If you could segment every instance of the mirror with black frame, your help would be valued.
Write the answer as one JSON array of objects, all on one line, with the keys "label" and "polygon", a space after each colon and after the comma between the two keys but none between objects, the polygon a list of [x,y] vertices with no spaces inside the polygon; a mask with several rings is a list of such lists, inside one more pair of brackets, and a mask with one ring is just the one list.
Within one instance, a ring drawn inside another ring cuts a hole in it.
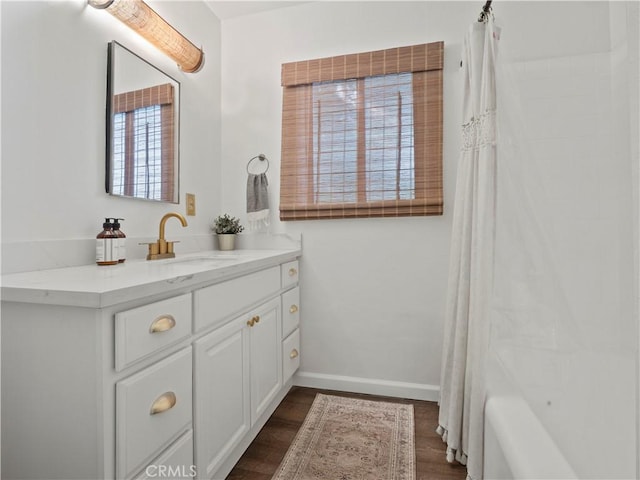
[{"label": "mirror with black frame", "polygon": [[108,46],[106,138],[106,192],[112,195],[174,203],[179,203],[179,135],[180,83],[156,67],[117,42],[111,41]]}]

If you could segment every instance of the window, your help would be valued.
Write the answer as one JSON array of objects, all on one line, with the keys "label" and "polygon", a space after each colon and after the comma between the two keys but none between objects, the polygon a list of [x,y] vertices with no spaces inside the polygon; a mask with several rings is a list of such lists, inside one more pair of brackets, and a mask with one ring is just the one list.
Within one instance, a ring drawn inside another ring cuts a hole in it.
[{"label": "window", "polygon": [[442,69],[443,42],[351,55],[284,64],[282,68],[283,101],[282,148],[280,215],[281,220],[358,217],[433,215],[442,214]]},{"label": "window", "polygon": [[174,196],[173,187],[174,164],[173,153],[173,87],[170,83],[114,95],[114,103],[112,172],[113,178],[112,192],[117,195],[122,195],[159,200],[172,201]]}]

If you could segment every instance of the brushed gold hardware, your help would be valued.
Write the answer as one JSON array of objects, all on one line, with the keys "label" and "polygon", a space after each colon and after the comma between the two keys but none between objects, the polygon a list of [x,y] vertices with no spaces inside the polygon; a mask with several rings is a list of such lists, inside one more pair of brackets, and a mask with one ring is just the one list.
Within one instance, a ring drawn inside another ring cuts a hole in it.
[{"label": "brushed gold hardware", "polygon": [[257,316],[253,317],[253,320],[255,320],[255,323],[259,323],[260,319],[260,316],[256,315]]},{"label": "brushed gold hardware", "polygon": [[250,327],[253,327],[255,323],[255,319],[253,318],[247,321],[247,325]]},{"label": "brushed gold hardware", "polygon": [[294,304],[293,306],[292,304],[289,310],[290,314],[296,314],[294,313],[298,312],[298,306]]},{"label": "brushed gold hardware", "polygon": [[293,349],[290,354],[290,359],[294,359],[299,356],[299,353],[297,349]]},{"label": "brushed gold hardware", "polygon": [[149,251],[146,260],[153,260],[171,258],[175,258],[174,247],[174,243],[178,243],[177,241],[167,242],[165,238],[165,225],[167,220],[172,217],[177,218],[181,223],[183,227],[187,227],[187,221],[180,213],[171,212],[164,215],[160,221],[159,230],[159,239],[154,243],[148,243],[149,247]]},{"label": "brushed gold hardware", "polygon": [[151,243],[145,242],[143,243],[139,243],[139,245],[148,245],[148,256],[154,255],[158,255],[159,253],[159,245],[155,242]]},{"label": "brushed gold hardware", "polygon": [[297,269],[292,267],[291,269],[290,267],[288,274],[289,272],[289,276],[290,276],[294,277],[293,276],[297,275]]},{"label": "brushed gold hardware", "polygon": [[171,315],[167,314],[168,315],[163,315],[155,319],[152,323],[149,329],[149,333],[158,333],[168,331],[176,326],[176,322],[175,318]]},{"label": "brushed gold hardware", "polygon": [[[169,218],[174,217],[178,219],[181,223],[183,227],[187,227],[187,222],[185,218],[181,214],[173,212],[165,214],[162,218],[160,222],[159,229],[159,240],[165,240],[165,224]],[[164,252],[159,252],[162,253]]]},{"label": "brushed gold hardware", "polygon": [[174,392],[169,391],[164,393],[157,398],[153,403],[150,410],[150,415],[154,415],[162,413],[169,410],[174,407],[177,401],[176,396]]}]

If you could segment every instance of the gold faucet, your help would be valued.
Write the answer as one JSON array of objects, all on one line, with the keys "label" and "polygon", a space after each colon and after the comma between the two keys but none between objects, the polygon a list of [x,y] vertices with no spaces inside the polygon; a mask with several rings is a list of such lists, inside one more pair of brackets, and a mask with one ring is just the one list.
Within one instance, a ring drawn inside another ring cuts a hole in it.
[{"label": "gold faucet", "polygon": [[180,214],[172,212],[164,215],[160,221],[159,230],[159,239],[154,243],[148,243],[149,250],[146,259],[151,260],[171,258],[175,258],[174,245],[175,241],[167,242],[165,238],[165,225],[167,220],[172,217],[177,218],[181,223],[183,227],[187,227],[187,220]]}]

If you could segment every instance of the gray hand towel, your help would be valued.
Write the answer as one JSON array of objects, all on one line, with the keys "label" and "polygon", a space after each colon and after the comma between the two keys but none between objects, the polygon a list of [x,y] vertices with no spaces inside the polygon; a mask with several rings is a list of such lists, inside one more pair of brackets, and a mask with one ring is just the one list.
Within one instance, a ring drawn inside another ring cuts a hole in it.
[{"label": "gray hand towel", "polygon": [[259,174],[248,174],[247,185],[247,215],[250,229],[255,230],[269,226],[269,211],[268,188],[268,181],[265,173]]}]

